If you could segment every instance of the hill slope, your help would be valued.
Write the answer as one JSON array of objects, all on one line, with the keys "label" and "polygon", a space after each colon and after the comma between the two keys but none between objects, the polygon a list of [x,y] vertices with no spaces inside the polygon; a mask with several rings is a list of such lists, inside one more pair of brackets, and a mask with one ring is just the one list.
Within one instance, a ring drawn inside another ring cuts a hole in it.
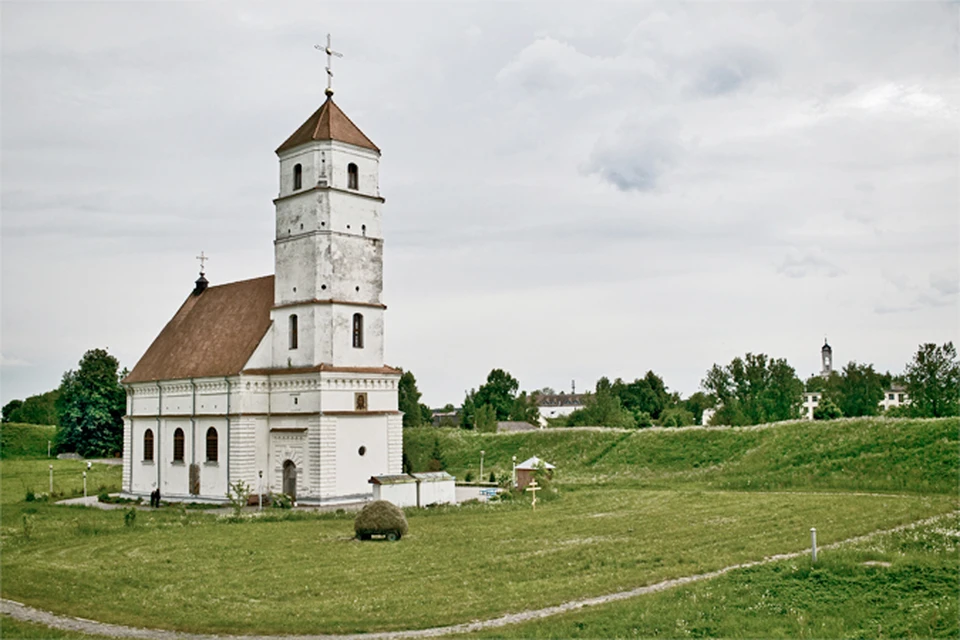
[{"label": "hill slope", "polygon": [[17,423],[5,423],[0,426],[0,458],[36,458],[47,457],[47,441],[53,441],[57,427],[40,425]]},{"label": "hill slope", "polygon": [[922,420],[866,418],[821,422],[798,421],[742,428],[641,429],[636,431],[560,429],[508,434],[482,434],[456,429],[418,428],[404,430],[404,448],[415,470],[425,469],[437,438],[448,470],[462,480],[468,470],[477,476],[481,449],[484,453],[484,473],[511,471],[513,454],[519,462],[534,454],[558,466],[559,481],[570,484],[623,482],[653,487],[682,484],[705,488],[778,490],[795,489],[957,493],[960,452],[960,418]]}]

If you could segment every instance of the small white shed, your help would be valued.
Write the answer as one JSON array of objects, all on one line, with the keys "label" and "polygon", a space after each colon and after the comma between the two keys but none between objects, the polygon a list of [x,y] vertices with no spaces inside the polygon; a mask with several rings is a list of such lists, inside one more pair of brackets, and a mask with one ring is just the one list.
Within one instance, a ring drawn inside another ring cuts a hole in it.
[{"label": "small white shed", "polygon": [[434,472],[412,473],[416,479],[419,487],[418,506],[427,506],[435,504],[456,504],[456,496],[455,477],[444,471]]},{"label": "small white shed", "polygon": [[392,475],[372,476],[369,481],[373,486],[373,500],[386,500],[399,507],[417,506],[418,491],[416,478],[406,474]]},{"label": "small white shed", "polygon": [[456,504],[456,496],[455,477],[444,471],[407,474],[372,476],[369,481],[373,486],[373,499],[389,501],[399,507],[423,507],[436,504]]}]

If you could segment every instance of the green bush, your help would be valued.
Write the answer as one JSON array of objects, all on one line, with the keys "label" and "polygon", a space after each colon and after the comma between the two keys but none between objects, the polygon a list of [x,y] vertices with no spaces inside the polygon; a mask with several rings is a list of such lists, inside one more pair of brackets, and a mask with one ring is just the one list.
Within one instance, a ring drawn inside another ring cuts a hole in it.
[{"label": "green bush", "polygon": [[354,527],[357,537],[362,540],[368,539],[373,535],[395,535],[397,540],[408,532],[408,523],[402,510],[391,502],[383,500],[377,500],[366,505],[355,518]]},{"label": "green bush", "polygon": [[25,502],[31,502],[35,501],[36,497],[34,492],[33,489],[27,489],[26,491],[25,498]]},{"label": "green bush", "polygon": [[132,507],[124,511],[124,523],[126,527],[134,527],[136,520],[137,513],[136,508]]},{"label": "green bush", "polygon": [[291,509],[293,504],[292,497],[287,494],[282,493],[278,494],[272,494],[270,497],[270,502],[272,507],[280,509]]},{"label": "green bush", "polygon": [[843,411],[833,402],[827,398],[822,398],[817,407],[814,409],[813,416],[815,420],[831,420],[843,417]]}]

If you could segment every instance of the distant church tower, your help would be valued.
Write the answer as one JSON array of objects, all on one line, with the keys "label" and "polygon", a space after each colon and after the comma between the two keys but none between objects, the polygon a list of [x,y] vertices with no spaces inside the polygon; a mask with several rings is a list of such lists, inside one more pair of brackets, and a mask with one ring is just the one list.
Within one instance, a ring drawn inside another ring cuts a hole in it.
[{"label": "distant church tower", "polygon": [[832,367],[832,349],[825,338],[824,344],[821,350],[822,369],[819,376],[825,377],[829,377],[833,370]]}]

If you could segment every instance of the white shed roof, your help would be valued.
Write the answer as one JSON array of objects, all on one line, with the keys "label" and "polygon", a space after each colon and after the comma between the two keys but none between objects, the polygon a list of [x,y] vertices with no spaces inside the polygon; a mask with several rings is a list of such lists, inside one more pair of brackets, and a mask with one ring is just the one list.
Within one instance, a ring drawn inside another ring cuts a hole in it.
[{"label": "white shed roof", "polygon": [[536,455],[530,458],[517,465],[516,469],[521,470],[535,470],[542,463],[545,469],[550,470],[555,469],[555,466],[540,459]]}]

